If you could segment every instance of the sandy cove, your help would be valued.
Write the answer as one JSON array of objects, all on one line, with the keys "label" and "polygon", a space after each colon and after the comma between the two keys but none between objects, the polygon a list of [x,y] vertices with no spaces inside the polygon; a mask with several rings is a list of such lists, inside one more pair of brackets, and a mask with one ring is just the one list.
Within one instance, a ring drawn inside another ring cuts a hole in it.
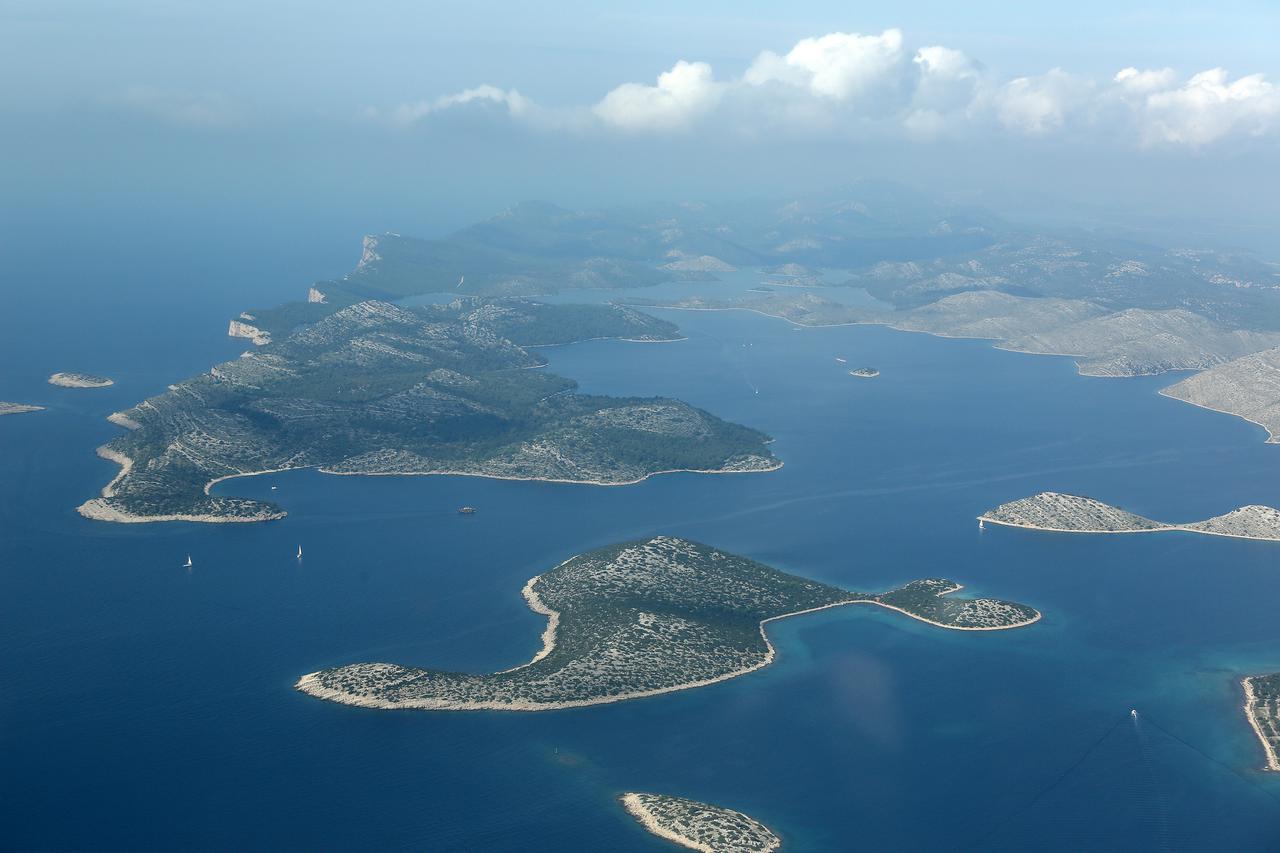
[{"label": "sandy cove", "polygon": [[1252,677],[1245,677],[1241,682],[1244,690],[1245,698],[1243,709],[1252,729],[1262,745],[1267,759],[1265,769],[1269,771],[1280,771],[1280,760],[1274,747],[1266,737],[1263,732],[1253,710],[1256,700],[1253,690]]},{"label": "sandy cove", "polygon": [[[359,696],[325,687],[318,682],[319,671],[304,675],[293,685],[297,690],[318,699],[359,707],[383,710],[463,710],[537,711],[567,709],[614,703],[702,687],[736,678],[769,666],[776,658],[776,651],[764,628],[770,622],[848,605],[863,604],[877,605],[939,628],[962,631],[990,631],[1015,629],[1038,622],[1043,616],[1038,610],[1032,619],[1009,625],[980,627],[946,625],[911,613],[895,606],[868,599],[850,599],[767,618],[759,623],[760,635],[766,646],[766,653],[760,661],[750,666],[712,678],[666,687],[589,699],[560,702],[458,702],[431,699],[402,702],[391,702],[371,697]],[[560,614],[545,605],[532,588],[540,576],[536,576],[527,582],[522,592],[531,609],[548,617],[549,622],[542,635],[543,648],[528,662],[495,674],[515,671],[529,666],[544,658],[554,650]],[[938,595],[949,595],[965,588],[958,585]]]}]

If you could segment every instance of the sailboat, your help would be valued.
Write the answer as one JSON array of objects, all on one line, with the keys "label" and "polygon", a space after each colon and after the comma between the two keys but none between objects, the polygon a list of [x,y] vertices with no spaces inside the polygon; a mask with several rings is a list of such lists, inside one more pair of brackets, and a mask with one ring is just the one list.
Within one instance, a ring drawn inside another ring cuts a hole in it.
[{"label": "sailboat", "polygon": [[984,520],[980,518],[979,521],[979,529],[981,530],[985,529],[985,524]]},{"label": "sailboat", "polygon": [[188,553],[186,561],[183,567],[188,568],[192,568],[193,564],[191,556]]},{"label": "sailboat", "polygon": [[303,556],[302,548],[299,544],[297,554],[297,560],[301,560]]}]

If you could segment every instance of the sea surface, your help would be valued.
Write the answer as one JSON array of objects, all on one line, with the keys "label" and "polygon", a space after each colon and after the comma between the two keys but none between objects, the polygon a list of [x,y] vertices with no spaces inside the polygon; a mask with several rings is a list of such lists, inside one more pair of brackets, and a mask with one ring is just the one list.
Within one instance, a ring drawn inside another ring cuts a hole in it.
[{"label": "sea surface", "polygon": [[[1176,378],[1082,379],[1068,359],[1003,353],[980,341],[948,340],[868,326],[803,329],[752,313],[657,311],[679,324],[688,339],[663,345],[600,341],[543,349],[551,366],[593,393],[675,396],[773,435],[781,471],[728,476],[666,475],[618,488],[443,477],[334,477],[306,471],[224,482],[220,492],[279,500],[290,514],[279,523],[113,525],[82,520],[73,510],[116,472],[92,450],[117,432],[103,418],[245,347],[222,336],[231,313],[305,292],[308,277],[280,261],[252,263],[195,246],[166,262],[41,264],[2,326],[0,399],[49,405],[49,412],[0,418],[0,849],[660,851],[671,847],[641,830],[615,802],[628,789],[674,794],[743,810],[779,832],[787,850],[1280,850],[1280,780],[1259,771],[1263,755],[1240,710],[1242,674],[1280,669],[1280,545],[1191,535],[1075,536],[976,526],[983,509],[1046,489],[1085,494],[1164,521],[1201,519],[1250,502],[1280,505],[1280,452],[1256,426],[1156,395]],[[514,666],[534,653],[543,624],[519,597],[524,580],[585,549],[661,533],[691,538],[810,577],[860,590],[882,590],[922,576],[953,577],[971,593],[1009,598],[1041,609],[1043,621],[1011,632],[947,632],[874,607],[843,607],[770,625],[779,658],[766,670],[710,687],[595,708],[538,713],[380,712],[319,702],[291,689],[301,673],[370,659],[478,672]],[[43,384],[52,370],[102,372],[119,380],[110,390],[66,390]],[[665,285],[668,293],[740,290],[761,280],[752,272],[718,285]],[[847,375],[861,365],[882,371],[873,381]]]}]

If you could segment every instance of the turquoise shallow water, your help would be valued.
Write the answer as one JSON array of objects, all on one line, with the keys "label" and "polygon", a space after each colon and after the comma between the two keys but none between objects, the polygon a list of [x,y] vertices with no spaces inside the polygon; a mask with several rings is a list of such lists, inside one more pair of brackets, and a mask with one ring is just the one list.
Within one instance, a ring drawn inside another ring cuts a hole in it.
[{"label": "turquoise shallow water", "polygon": [[[102,417],[241,347],[221,339],[220,301],[179,314],[162,306],[130,328],[139,339],[122,350],[91,323],[9,341],[0,398],[51,404],[50,412],[0,419],[0,755],[4,848],[663,850],[613,804],[622,790],[656,790],[733,806],[764,820],[795,850],[1266,850],[1280,848],[1280,783],[1257,771],[1262,755],[1240,712],[1239,674],[1280,667],[1280,545],[1185,535],[1074,537],[975,527],[980,510],[1045,488],[1087,494],[1163,520],[1203,518],[1249,502],[1280,504],[1280,449],[1264,445],[1259,428],[1155,395],[1170,379],[1081,379],[1068,360],[1001,353],[985,345],[863,327],[805,330],[746,313],[670,312],[689,340],[659,345],[594,342],[544,350],[552,366],[594,393],[669,394],[772,433],[785,468],[769,475],[669,475],[619,489],[432,477],[336,478],[309,471],[223,483],[222,491],[280,499],[291,515],[269,525],[100,525],[80,519],[72,509],[114,473],[91,450],[115,431]],[[1046,616],[1027,630],[978,634],[942,631],[872,607],[835,610],[773,624],[776,666],[709,688],[610,706],[542,714],[383,713],[319,703],[290,689],[302,672],[370,658],[478,671],[515,665],[535,651],[542,624],[518,596],[525,579],[586,548],[657,533],[690,537],[826,581],[872,591],[920,576],[949,575],[973,591],[1030,603]],[[101,392],[48,389],[43,376],[65,367],[117,374],[121,385]],[[883,371],[875,381],[852,379],[845,370],[868,363]],[[472,518],[453,512],[462,503],[481,508]]]}]

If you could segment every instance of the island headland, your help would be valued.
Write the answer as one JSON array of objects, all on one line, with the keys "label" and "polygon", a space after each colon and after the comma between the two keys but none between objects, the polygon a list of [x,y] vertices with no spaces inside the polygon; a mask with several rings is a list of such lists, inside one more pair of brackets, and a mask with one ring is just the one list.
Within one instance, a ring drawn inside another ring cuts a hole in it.
[{"label": "island headland", "polygon": [[51,375],[48,379],[48,384],[68,388],[78,388],[82,389],[107,387],[114,385],[114,379],[85,373],[71,372],[58,372]]},{"label": "island headland", "polygon": [[946,579],[923,579],[882,594],[858,593],[793,576],[754,561],[682,539],[659,535],[651,539],[605,547],[572,558],[525,584],[523,594],[531,610],[548,617],[541,650],[526,664],[486,676],[383,663],[361,663],[313,672],[300,678],[295,688],[314,697],[350,705],[381,709],[538,711],[610,703],[712,684],[769,666],[776,654],[764,630],[768,621],[842,605],[871,603],[937,626],[957,630],[991,631],[1021,627],[1039,620],[1041,613],[1024,605],[992,599],[958,599],[949,596],[963,587]]},{"label": "island headland", "polygon": [[688,799],[662,794],[628,792],[618,798],[623,808],[651,833],[681,846],[704,853],[769,853],[781,847],[781,839],[763,824],[740,812]]},{"label": "island headland", "polygon": [[1007,503],[983,513],[978,519],[982,522],[1054,532],[1089,533],[1132,533],[1180,531],[1237,538],[1280,541],[1280,510],[1263,505],[1248,505],[1206,520],[1183,523],[1167,523],[1153,520],[1089,498],[1054,492],[1044,492],[1039,494]]},{"label": "island headland", "polygon": [[1264,675],[1250,676],[1241,680],[1245,698],[1243,709],[1248,720],[1263,747],[1266,759],[1264,769],[1268,771],[1280,771],[1280,672]]},{"label": "island headland", "polygon": [[109,418],[128,430],[98,452],[122,467],[100,495],[78,508],[88,518],[118,522],[166,521],[247,522],[277,519],[285,513],[274,503],[209,494],[213,484],[232,477],[310,467],[334,474],[452,474],[606,485],[626,484],[666,472],[740,473],[775,470],[782,464],[767,448],[771,437],[670,398],[618,398],[574,393],[574,381],[535,369],[547,361],[524,347],[600,337],[652,340],[678,340],[676,326],[624,307],[592,305],[549,305],[519,300],[468,299],[411,309],[373,300],[334,310],[315,322],[283,331],[272,327],[272,341]]}]

